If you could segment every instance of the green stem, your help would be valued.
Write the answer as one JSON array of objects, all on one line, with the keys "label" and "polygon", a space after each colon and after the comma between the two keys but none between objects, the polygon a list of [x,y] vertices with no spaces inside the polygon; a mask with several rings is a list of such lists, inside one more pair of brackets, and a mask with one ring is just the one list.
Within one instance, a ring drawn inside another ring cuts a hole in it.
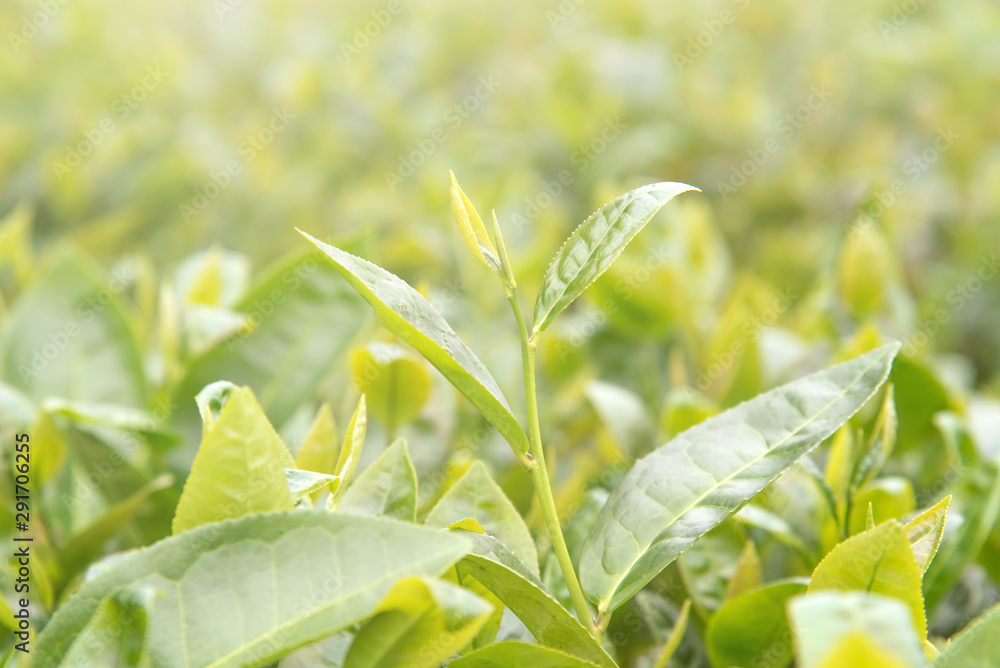
[{"label": "green stem", "polygon": [[565,543],[554,500],[546,466],[541,438],[538,414],[535,372],[535,343],[529,335],[518,299],[516,287],[507,288],[507,297],[512,306],[519,330],[521,343],[527,414],[529,431],[528,435],[533,465],[528,469],[555,554],[561,569],[579,620],[592,634],[596,634],[596,628]]}]

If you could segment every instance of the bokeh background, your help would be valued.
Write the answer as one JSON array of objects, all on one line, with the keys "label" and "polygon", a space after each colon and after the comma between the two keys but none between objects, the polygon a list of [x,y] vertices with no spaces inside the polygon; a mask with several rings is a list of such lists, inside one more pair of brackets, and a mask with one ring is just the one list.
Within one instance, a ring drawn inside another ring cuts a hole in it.
[{"label": "bokeh background", "polygon": [[[1000,454],[1000,265],[1000,5],[990,0],[602,2],[358,2],[223,0],[124,3],[107,0],[5,0],[0,7],[0,307],[5,435],[25,421],[38,427],[37,406],[72,422],[80,413],[51,407],[52,397],[125,406],[154,416],[155,429],[116,424],[59,438],[115,443],[115,428],[139,441],[126,456],[135,475],[56,515],[54,536],[70,535],[165,469],[182,481],[199,440],[194,393],[215,379],[250,384],[293,449],[324,400],[344,425],[362,380],[360,353],[394,343],[336,277],[308,262],[301,280],[318,288],[289,288],[287,259],[307,249],[295,226],[369,258],[420,288],[491,368],[519,416],[523,406],[516,335],[499,286],[462,245],[449,209],[449,169],[482,213],[496,210],[527,302],[560,241],[596,207],[631,188],[655,181],[682,181],[701,188],[672,202],[585,297],[545,333],[540,354],[544,431],[552,446],[561,505],[569,516],[596,498],[585,491],[634,456],[694,421],[798,375],[895,338],[905,343],[894,377],[901,436],[890,470],[910,484],[907,508],[940,496],[970,466],[948,425],[962,424],[984,462]],[[405,419],[376,421],[368,460],[378,455],[386,431],[406,435],[431,499],[450,470],[472,455],[488,459],[519,506],[530,508],[530,493],[506,447],[424,362],[411,357],[415,385],[430,388]],[[118,319],[92,335],[80,369],[59,351],[37,376],[18,372],[64,324],[59,307],[79,316],[80,300],[106,294]],[[995,530],[968,562],[978,575],[934,623],[945,633],[986,604],[1000,571],[1000,538]],[[116,527],[104,552],[159,538],[176,497],[168,488],[131,524]],[[51,474],[72,487],[97,455],[70,447],[71,473]],[[275,285],[294,294],[273,313],[263,303]],[[969,502],[996,486],[995,467],[968,495]],[[128,381],[107,380],[124,367]]]}]

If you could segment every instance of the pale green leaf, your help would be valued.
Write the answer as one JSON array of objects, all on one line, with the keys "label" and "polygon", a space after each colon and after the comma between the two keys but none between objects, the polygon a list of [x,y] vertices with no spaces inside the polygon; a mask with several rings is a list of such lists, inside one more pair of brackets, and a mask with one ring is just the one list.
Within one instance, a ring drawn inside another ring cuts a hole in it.
[{"label": "pale green leaf", "polygon": [[901,662],[904,668],[921,668],[926,665],[920,642],[913,630],[913,625],[907,606],[899,600],[871,593],[826,591],[818,593],[811,593],[793,598],[788,603],[788,617],[791,624],[798,668],[833,668],[829,663],[823,664],[846,637],[860,632],[873,640],[881,651]]},{"label": "pale green leaf", "polygon": [[299,231],[330,258],[336,268],[373,308],[380,322],[395,335],[425,356],[497,429],[516,451],[523,453],[528,450],[527,438],[511,411],[496,382],[482,363],[457,335],[425,298],[398,277],[371,263],[318,240]]},{"label": "pale green leaf", "polygon": [[925,573],[933,560],[940,545],[944,530],[948,510],[952,497],[949,495],[930,508],[919,514],[905,524],[905,528],[921,573]]},{"label": "pale green leaf", "polygon": [[375,616],[360,629],[345,658],[344,668],[436,668],[468,644],[493,611],[491,605],[468,590],[444,581],[415,576],[411,576],[397,582],[377,608]]},{"label": "pale green leaf", "polygon": [[575,229],[557,253],[543,278],[534,309],[534,332],[542,331],[573,301],[607,270],[634,237],[670,199],[681,193],[698,189],[682,183],[664,182],[644,186],[624,194],[597,210]]},{"label": "pale green leaf", "polygon": [[803,581],[781,581],[748,591],[725,602],[712,618],[707,629],[706,644],[713,665],[725,668],[729,666],[752,666],[756,657],[767,657],[767,665],[773,668],[783,668],[791,663],[793,656],[792,648],[788,642],[789,628],[785,607],[786,601],[791,597],[805,592],[807,584]]},{"label": "pale green leaf", "polygon": [[503,545],[492,536],[469,533],[465,535],[472,541],[474,548],[457,566],[460,577],[472,577],[488,589],[517,617],[540,643],[607,668],[614,668],[615,664],[578,620],[545,591],[539,579]]},{"label": "pale green leaf", "polygon": [[427,516],[425,523],[430,526],[445,528],[457,521],[469,518],[476,520],[486,533],[495,537],[535,574],[538,575],[538,557],[534,542],[520,514],[493,479],[481,461],[476,461],[463,477],[448,489]]},{"label": "pale green leaf", "polygon": [[[278,262],[257,281],[252,289],[233,306],[234,310],[249,316],[254,325],[220,342],[191,362],[184,377],[175,388],[173,400],[178,407],[175,422],[194,440],[199,426],[190,399],[208,384],[223,379],[252,388],[271,422],[279,428],[306,402],[312,398],[320,382],[365,324],[365,305],[318,253],[309,253]],[[186,465],[190,460],[180,462],[182,453],[177,453],[178,465]]]},{"label": "pale green leaf", "polygon": [[120,293],[128,287],[128,277],[120,274],[106,275],[84,258],[63,251],[20,296],[5,319],[0,337],[0,378],[35,400],[56,397],[137,407],[146,405],[147,387],[140,349],[129,320],[121,303]]},{"label": "pale green leaf", "polygon": [[596,665],[541,645],[535,645],[514,641],[504,641],[475,651],[449,663],[449,668],[587,668]]},{"label": "pale green leaf", "polygon": [[765,393],[703,422],[638,461],[612,494],[584,546],[580,559],[580,578],[584,590],[604,614],[620,606],[705,533],[741,507],[856,413],[884,382],[900,344],[891,344],[851,361],[827,369]]},{"label": "pale green leaf", "polygon": [[727,585],[726,594],[726,599],[730,599],[748,591],[760,587],[763,583],[764,575],[760,557],[752,540],[747,540],[738,560],[732,576]]},{"label": "pale green leaf", "polygon": [[950,642],[933,663],[934,668],[982,668],[995,665],[1000,654],[1000,606],[996,606],[974,621],[955,637]]},{"label": "pale green leaf", "polygon": [[290,454],[270,424],[249,388],[239,388],[231,392],[224,406],[202,441],[181,495],[173,521],[173,533],[177,534],[203,524],[250,514],[292,509],[293,505],[284,470],[294,467]]},{"label": "pale green leaf", "polygon": [[838,545],[819,563],[813,573],[809,587],[809,593],[827,590],[849,591],[854,590],[874,593],[896,598],[908,606],[917,636],[922,643],[927,638],[927,625],[921,588],[922,572],[917,563],[905,528],[898,521],[890,520],[870,530],[851,537]]},{"label": "pale green leaf", "polygon": [[325,488],[334,493],[339,489],[341,482],[339,477],[306,470],[284,469],[289,492],[294,503]]},{"label": "pale green leaf", "polygon": [[124,558],[87,583],[63,605],[45,627],[35,646],[35,668],[54,668],[61,665],[74,639],[97,612],[102,601],[125,588],[151,587],[158,592],[150,608],[145,646],[151,665],[160,668],[229,668],[265,665],[293,650],[368,618],[397,580],[408,575],[439,575],[464,554],[469,544],[462,536],[374,518],[315,511],[296,511],[252,516],[206,525],[170,538]]},{"label": "pale green leaf", "polygon": [[383,452],[376,461],[363,471],[351,485],[342,494],[338,507],[339,511],[392,517],[412,522],[416,521],[417,477],[404,440],[398,439]]}]

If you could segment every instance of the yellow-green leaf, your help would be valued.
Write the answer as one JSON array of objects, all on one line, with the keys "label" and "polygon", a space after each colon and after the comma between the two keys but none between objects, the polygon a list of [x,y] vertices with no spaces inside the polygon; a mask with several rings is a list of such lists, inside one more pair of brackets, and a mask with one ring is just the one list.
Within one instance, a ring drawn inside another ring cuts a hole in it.
[{"label": "yellow-green leaf", "polygon": [[405,439],[398,439],[385,450],[376,461],[363,471],[341,496],[338,507],[340,511],[392,517],[411,522],[415,522],[418,486],[416,472],[410,459]]},{"label": "yellow-green leaf", "polygon": [[179,501],[173,522],[173,533],[177,534],[206,523],[239,517],[243,515],[293,509],[293,503],[284,470],[294,467],[290,454],[268,421],[250,388],[238,388],[230,393],[217,418],[204,436]]},{"label": "yellow-green leaf", "polygon": [[336,425],[329,405],[324,403],[321,407],[310,427],[295,457],[296,468],[335,476],[336,472],[338,438],[336,432]]},{"label": "yellow-green leaf", "polygon": [[365,394],[370,413],[391,428],[407,423],[419,414],[430,393],[431,379],[427,369],[419,359],[415,359],[401,347],[393,344],[375,343],[353,351],[350,362],[351,379],[358,391]]},{"label": "yellow-green leaf", "polygon": [[813,572],[809,588],[809,593],[827,590],[858,591],[874,593],[898,599],[908,607],[917,636],[922,643],[927,637],[927,625],[921,588],[922,572],[914,556],[906,530],[898,521],[890,520],[870,530],[851,537],[838,545],[823,559]]},{"label": "yellow-green leaf", "polygon": [[[367,420],[365,395],[362,394],[357,407],[348,424],[345,436],[335,468],[337,476],[340,480],[340,490],[347,487],[360,458],[366,436]],[[339,501],[337,494],[332,494],[330,498],[331,508],[336,508]]]},{"label": "yellow-green leaf", "polygon": [[500,275],[504,274],[496,251],[488,235],[481,218],[475,208],[458,183],[454,173],[450,171],[450,186],[451,208],[454,217],[458,225],[463,239],[471,251],[488,267]]}]

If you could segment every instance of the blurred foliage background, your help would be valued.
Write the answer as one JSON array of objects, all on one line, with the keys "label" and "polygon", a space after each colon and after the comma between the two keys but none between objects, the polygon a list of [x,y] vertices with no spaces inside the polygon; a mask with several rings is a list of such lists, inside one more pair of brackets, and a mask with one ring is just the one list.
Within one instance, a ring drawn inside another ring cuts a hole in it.
[{"label": "blurred foliage background", "polygon": [[[640,184],[673,179],[701,187],[665,209],[608,274],[542,338],[540,353],[544,432],[554,451],[560,500],[569,515],[598,503],[587,487],[613,484],[616,466],[700,418],[803,373],[895,338],[905,343],[893,377],[901,434],[889,472],[908,480],[899,515],[936,500],[955,484],[969,486],[968,503],[997,487],[995,467],[965,481],[971,463],[961,435],[971,432],[979,462],[996,459],[1000,382],[1000,43],[1000,6],[988,0],[933,3],[915,0],[620,2],[456,3],[215,0],[124,4],[107,0],[8,0],[0,4],[0,250],[4,353],[5,411],[34,415],[35,403],[64,394],[55,380],[42,387],[16,373],[33,349],[12,344],[32,326],[39,341],[62,326],[31,311],[82,280],[64,267],[85,264],[97,291],[109,287],[127,325],[138,370],[125,391],[67,397],[115,403],[159,415],[132,464],[139,473],[102,503],[88,503],[84,520],[61,517],[67,536],[166,468],[182,480],[199,438],[194,393],[220,377],[252,385],[287,442],[298,444],[323,400],[344,425],[358,390],[380,382],[364,369],[398,360],[419,390],[400,416],[375,408],[376,425],[406,436],[422,477],[430,471],[429,500],[471,453],[510,473],[504,488],[526,510],[530,493],[506,447],[425,363],[396,348],[353,296],[325,271],[297,260],[261,275],[270,263],[306,250],[296,226],[379,263],[424,291],[494,373],[517,414],[524,414],[516,335],[500,289],[460,244],[449,208],[447,171],[452,168],[480,212],[497,211],[525,295],[532,296],[550,257],[571,229],[600,204]],[[245,320],[290,267],[321,286],[284,319],[279,340],[312,351],[310,377],[285,377],[264,389],[285,349],[254,343],[277,325]],[[966,594],[1000,571],[1000,538],[995,530],[966,561],[981,561]],[[164,531],[163,521],[119,533],[103,551],[151,541]],[[944,633],[985,603],[964,600],[937,622]],[[216,352],[226,338],[248,341],[243,358]],[[145,516],[169,520],[170,491]],[[310,302],[330,310],[326,322],[305,321]],[[793,477],[772,495],[779,499],[808,482]],[[80,415],[48,404],[48,414]]]}]

